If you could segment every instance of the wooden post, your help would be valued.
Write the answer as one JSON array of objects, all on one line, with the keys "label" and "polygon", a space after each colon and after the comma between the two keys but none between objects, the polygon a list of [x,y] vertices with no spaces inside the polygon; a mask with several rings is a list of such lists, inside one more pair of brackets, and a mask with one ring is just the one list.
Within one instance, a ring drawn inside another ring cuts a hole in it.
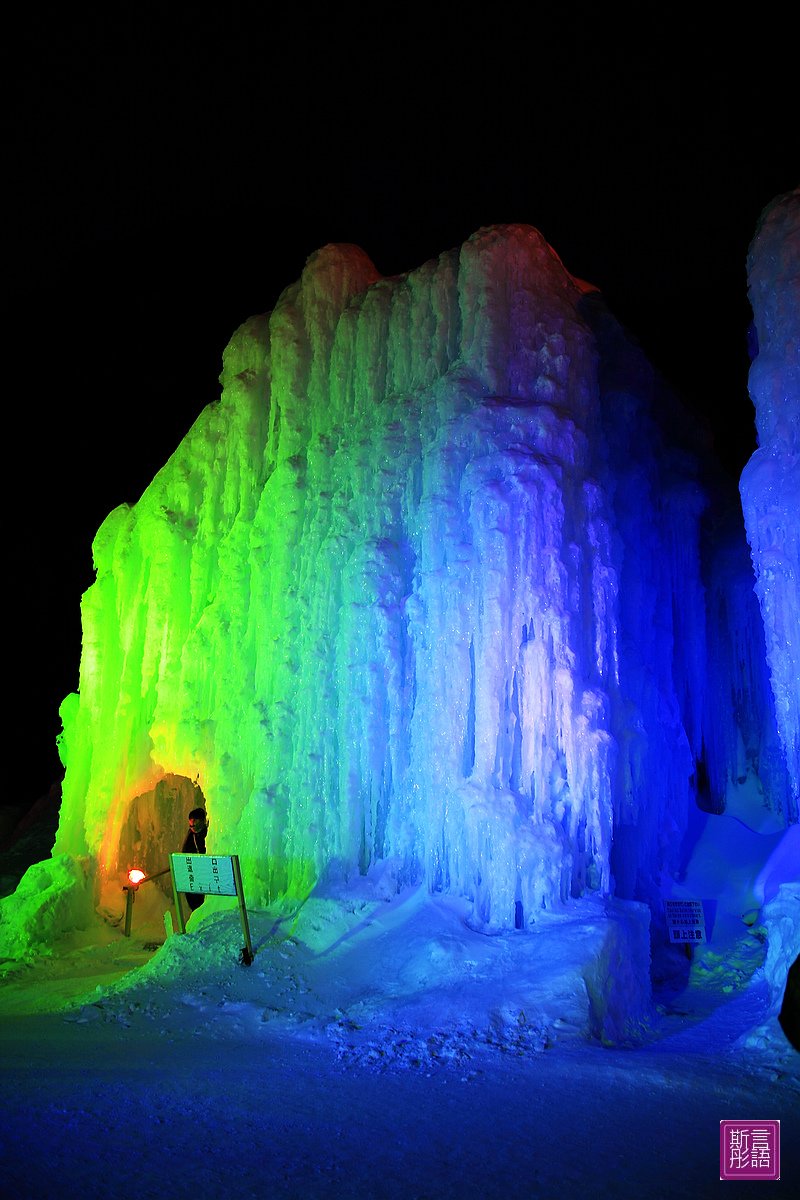
[{"label": "wooden post", "polygon": [[170,856],[170,870],[173,894],[177,918],[178,934],[185,934],[185,926],[180,901],[180,895],[177,889],[175,874],[173,864],[172,856]]},{"label": "wooden post", "polygon": [[245,942],[246,949],[249,960],[247,965],[252,962],[254,957],[246,909],[244,899],[239,860],[238,855],[233,855],[232,861],[234,876],[239,904],[241,921]]},{"label": "wooden post", "polygon": [[124,935],[129,938],[131,933],[132,909],[134,899],[135,887],[129,886],[124,889],[127,893],[126,900]]}]

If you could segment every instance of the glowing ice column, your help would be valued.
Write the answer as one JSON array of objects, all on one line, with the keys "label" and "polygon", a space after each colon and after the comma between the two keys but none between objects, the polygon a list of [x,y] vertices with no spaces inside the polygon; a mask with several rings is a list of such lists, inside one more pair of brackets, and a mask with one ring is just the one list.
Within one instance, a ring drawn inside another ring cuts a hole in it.
[{"label": "glowing ice column", "polygon": [[749,253],[749,290],[758,342],[757,355],[750,369],[749,388],[755,407],[759,446],[744,469],[740,484],[747,534],[750,545],[763,621],[779,733],[784,746],[794,794],[794,811],[789,818],[797,821],[797,801],[800,790],[800,188],[775,199],[763,213]]},{"label": "glowing ice column", "polygon": [[97,581],[85,596],[80,699],[64,706],[67,771],[57,852],[92,857],[111,887],[126,845],[144,837],[141,798],[171,775],[203,789],[218,853],[239,853],[250,903],[306,894],[316,880],[381,870],[470,898],[480,927],[505,929],[589,888],[639,898],[661,874],[671,841],[680,846],[698,732],[693,700],[702,690],[702,612],[697,527],[703,503],[691,454],[673,453],[663,420],[669,403],[643,368],[603,349],[584,312],[595,291],[571,277],[537,230],[521,225],[488,228],[410,274],[382,280],[362,250],[331,245],[311,256],[299,281],[285,290],[272,313],[246,321],[225,351],[222,398],[207,408],[137,504],[111,513],[94,542]]}]

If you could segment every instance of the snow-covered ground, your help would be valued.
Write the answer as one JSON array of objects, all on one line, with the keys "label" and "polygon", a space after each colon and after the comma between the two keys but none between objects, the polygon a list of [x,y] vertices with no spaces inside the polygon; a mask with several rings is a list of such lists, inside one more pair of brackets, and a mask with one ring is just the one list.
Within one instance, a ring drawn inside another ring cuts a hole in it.
[{"label": "snow-covered ground", "polygon": [[[691,964],[681,946],[660,960],[667,982],[645,1001],[613,1047],[602,1044],[602,1022],[615,1016],[605,976],[616,973],[635,983],[638,968],[614,958],[621,923],[612,905],[582,903],[528,931],[488,938],[465,925],[466,905],[418,890],[386,898],[362,880],[357,888],[309,898],[298,911],[249,913],[255,959],[250,967],[238,963],[243,940],[238,913],[229,901],[211,900],[190,920],[187,935],[165,938],[159,907],[138,894],[131,939],[105,924],[63,940],[51,954],[8,965],[2,993],[2,1144],[4,1194],[13,1197],[191,1196],[461,1198],[552,1196],[704,1196],[717,1188],[720,1119],[782,1119],[782,1184],[800,1179],[800,1060],[770,1012],[761,927],[740,927],[694,949]],[[739,1182],[737,1195],[762,1195],[767,1185]]]}]

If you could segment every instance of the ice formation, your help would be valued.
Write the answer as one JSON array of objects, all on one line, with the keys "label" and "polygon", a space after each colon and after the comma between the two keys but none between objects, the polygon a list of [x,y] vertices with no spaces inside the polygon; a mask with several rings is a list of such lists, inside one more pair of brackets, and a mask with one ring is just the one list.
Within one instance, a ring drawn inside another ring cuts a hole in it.
[{"label": "ice formation", "polygon": [[704,765],[708,778],[709,800],[714,812],[731,812],[753,828],[777,820],[780,827],[797,820],[797,795],[788,774],[785,752],[779,735],[766,653],[763,621],[754,589],[754,575],[740,510],[732,498],[725,506],[725,516],[712,522],[707,544],[701,547],[704,569],[706,628],[706,680],[703,723]]},{"label": "ice formation", "polygon": [[748,257],[748,281],[757,343],[748,386],[755,406],[759,446],[742,473],[740,489],[764,626],[778,730],[784,747],[795,798],[800,790],[800,188],[777,198],[763,211]]},{"label": "ice formation", "polygon": [[[370,874],[467,898],[476,929],[530,927],[541,911],[588,892],[654,902],[662,871],[675,869],[700,760],[720,791],[741,771],[742,745],[759,739],[756,696],[742,706],[741,612],[722,606],[709,639],[700,554],[702,516],[709,499],[701,479],[704,437],[610,315],[596,289],[571,277],[535,228],[518,225],[483,228],[463,245],[405,275],[385,280],[357,246],[329,245],[317,252],[271,313],[247,320],[225,350],[222,400],[208,406],[136,505],[117,508],[102,525],[93,546],[97,580],[84,597],[80,694],[62,705],[65,796],[55,851],[94,862],[101,891],[138,855],[145,870],[159,869],[176,836],[168,793],[184,818],[200,788],[212,819],[211,849],[241,857],[249,904],[306,893],[319,881]],[[784,765],[776,764],[775,790],[787,792]]]}]

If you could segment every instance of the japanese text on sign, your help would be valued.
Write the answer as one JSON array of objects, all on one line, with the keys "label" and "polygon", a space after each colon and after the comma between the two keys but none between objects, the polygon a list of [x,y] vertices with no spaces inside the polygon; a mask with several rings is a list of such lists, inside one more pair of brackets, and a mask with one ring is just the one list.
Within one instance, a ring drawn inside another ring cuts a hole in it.
[{"label": "japanese text on sign", "polygon": [[698,900],[664,900],[666,920],[670,935],[670,942],[706,942],[704,913],[702,903]]},{"label": "japanese text on sign", "polygon": [[171,859],[177,892],[233,896],[237,895],[231,856],[172,854]]}]

